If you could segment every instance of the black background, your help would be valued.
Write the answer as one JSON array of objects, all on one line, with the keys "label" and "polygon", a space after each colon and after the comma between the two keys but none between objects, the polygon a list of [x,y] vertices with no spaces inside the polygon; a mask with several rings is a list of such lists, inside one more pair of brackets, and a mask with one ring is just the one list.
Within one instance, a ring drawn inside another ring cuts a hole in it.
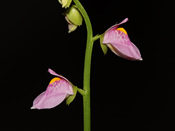
[{"label": "black background", "polygon": [[[120,131],[133,130],[145,131],[162,130],[174,130],[174,98],[175,94],[174,83],[174,56],[174,42],[173,5],[172,1],[139,1],[135,0],[129,1],[115,0],[105,1],[81,0],[81,1],[88,13],[92,23],[94,34],[100,34],[117,22],[119,22],[128,17],[129,21],[122,25],[127,31],[132,42],[140,49],[144,61],[128,61],[115,55],[109,50],[107,55],[104,56],[97,40],[94,45],[92,57],[91,84],[91,100],[92,122],[92,131],[99,130],[116,130]],[[64,12],[57,0],[45,0],[15,1],[10,0],[1,2],[1,52],[0,50],[1,66],[0,71],[1,89],[0,98],[1,128],[5,130],[9,128],[25,130],[64,131],[74,130],[79,131],[83,131],[83,120],[82,97],[79,93],[69,108],[64,102],[55,108],[48,110],[31,110],[32,103],[36,96],[46,89],[49,81],[54,77],[46,72],[50,68],[64,76],[80,88],[82,88],[83,80],[84,55],[86,43],[86,28],[85,23],[74,32],[68,35],[67,24],[62,13]]]}]

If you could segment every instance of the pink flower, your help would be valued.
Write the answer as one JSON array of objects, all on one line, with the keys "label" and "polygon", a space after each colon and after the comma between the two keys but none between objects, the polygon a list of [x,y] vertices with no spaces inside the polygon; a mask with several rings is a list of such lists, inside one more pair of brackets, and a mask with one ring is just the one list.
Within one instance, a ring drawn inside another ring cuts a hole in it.
[{"label": "pink flower", "polygon": [[37,96],[33,102],[33,107],[32,105],[31,109],[49,109],[54,107],[58,105],[66,98],[70,95],[71,95],[75,94],[73,92],[73,87],[69,81],[64,77],[59,75],[52,70],[50,69],[48,69],[48,72],[53,75],[58,76],[54,78],[53,78],[50,82],[46,90],[47,91],[42,92],[39,96]]},{"label": "pink flower", "polygon": [[128,18],[125,18],[122,22],[111,27],[107,30],[104,34],[103,42],[102,43],[107,45],[115,54],[126,59],[131,60],[142,60],[140,52],[138,48],[131,42],[125,29],[123,28],[118,28],[121,24],[126,23],[128,20]]}]

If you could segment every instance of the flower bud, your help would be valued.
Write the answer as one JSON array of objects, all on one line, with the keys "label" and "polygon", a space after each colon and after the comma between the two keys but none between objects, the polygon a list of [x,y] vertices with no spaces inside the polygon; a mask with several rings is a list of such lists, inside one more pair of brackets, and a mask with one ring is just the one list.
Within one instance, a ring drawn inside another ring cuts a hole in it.
[{"label": "flower bud", "polygon": [[67,10],[63,15],[65,15],[65,18],[68,23],[69,33],[75,30],[76,30],[77,27],[81,25],[82,25],[82,23],[83,19],[81,14],[75,5],[72,6],[68,9]]},{"label": "flower bud", "polygon": [[62,3],[62,8],[68,8],[70,5],[72,1],[73,0],[58,0],[61,5]]}]

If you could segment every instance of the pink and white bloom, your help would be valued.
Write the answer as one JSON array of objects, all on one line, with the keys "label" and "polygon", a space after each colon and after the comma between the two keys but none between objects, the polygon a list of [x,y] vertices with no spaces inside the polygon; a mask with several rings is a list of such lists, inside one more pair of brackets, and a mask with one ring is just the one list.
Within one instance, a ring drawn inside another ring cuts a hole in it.
[{"label": "pink and white bloom", "polygon": [[37,96],[33,102],[33,107],[32,105],[31,109],[48,109],[53,108],[58,105],[62,102],[63,102],[65,98],[66,98],[70,95],[71,95],[75,94],[73,92],[73,87],[71,83],[64,77],[60,75],[59,75],[52,70],[50,69],[48,69],[48,72],[53,75],[58,76],[54,78],[50,81],[50,82],[46,90],[47,91],[42,92],[39,96]]},{"label": "pink and white bloom", "polygon": [[142,60],[140,52],[138,48],[131,42],[125,29],[123,28],[118,28],[121,24],[126,23],[128,20],[128,18],[125,18],[122,22],[111,27],[104,33],[103,41],[102,43],[108,46],[111,50],[112,51],[117,55],[123,58],[130,60]]}]

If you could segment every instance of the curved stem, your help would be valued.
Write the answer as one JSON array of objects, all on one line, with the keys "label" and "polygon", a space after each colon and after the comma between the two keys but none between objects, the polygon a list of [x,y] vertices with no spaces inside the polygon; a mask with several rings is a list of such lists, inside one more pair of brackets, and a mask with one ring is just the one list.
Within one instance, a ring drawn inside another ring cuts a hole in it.
[{"label": "curved stem", "polygon": [[91,116],[90,107],[90,78],[91,62],[92,50],[93,46],[93,42],[92,37],[93,39],[93,33],[91,23],[89,17],[84,8],[79,1],[80,0],[73,0],[79,10],[84,18],[87,30],[87,40],[85,56],[84,70],[84,74],[83,89],[84,89],[86,93],[87,94],[83,96],[83,102],[84,118],[84,131],[90,131],[91,129],[90,120],[91,122],[90,114]]}]

